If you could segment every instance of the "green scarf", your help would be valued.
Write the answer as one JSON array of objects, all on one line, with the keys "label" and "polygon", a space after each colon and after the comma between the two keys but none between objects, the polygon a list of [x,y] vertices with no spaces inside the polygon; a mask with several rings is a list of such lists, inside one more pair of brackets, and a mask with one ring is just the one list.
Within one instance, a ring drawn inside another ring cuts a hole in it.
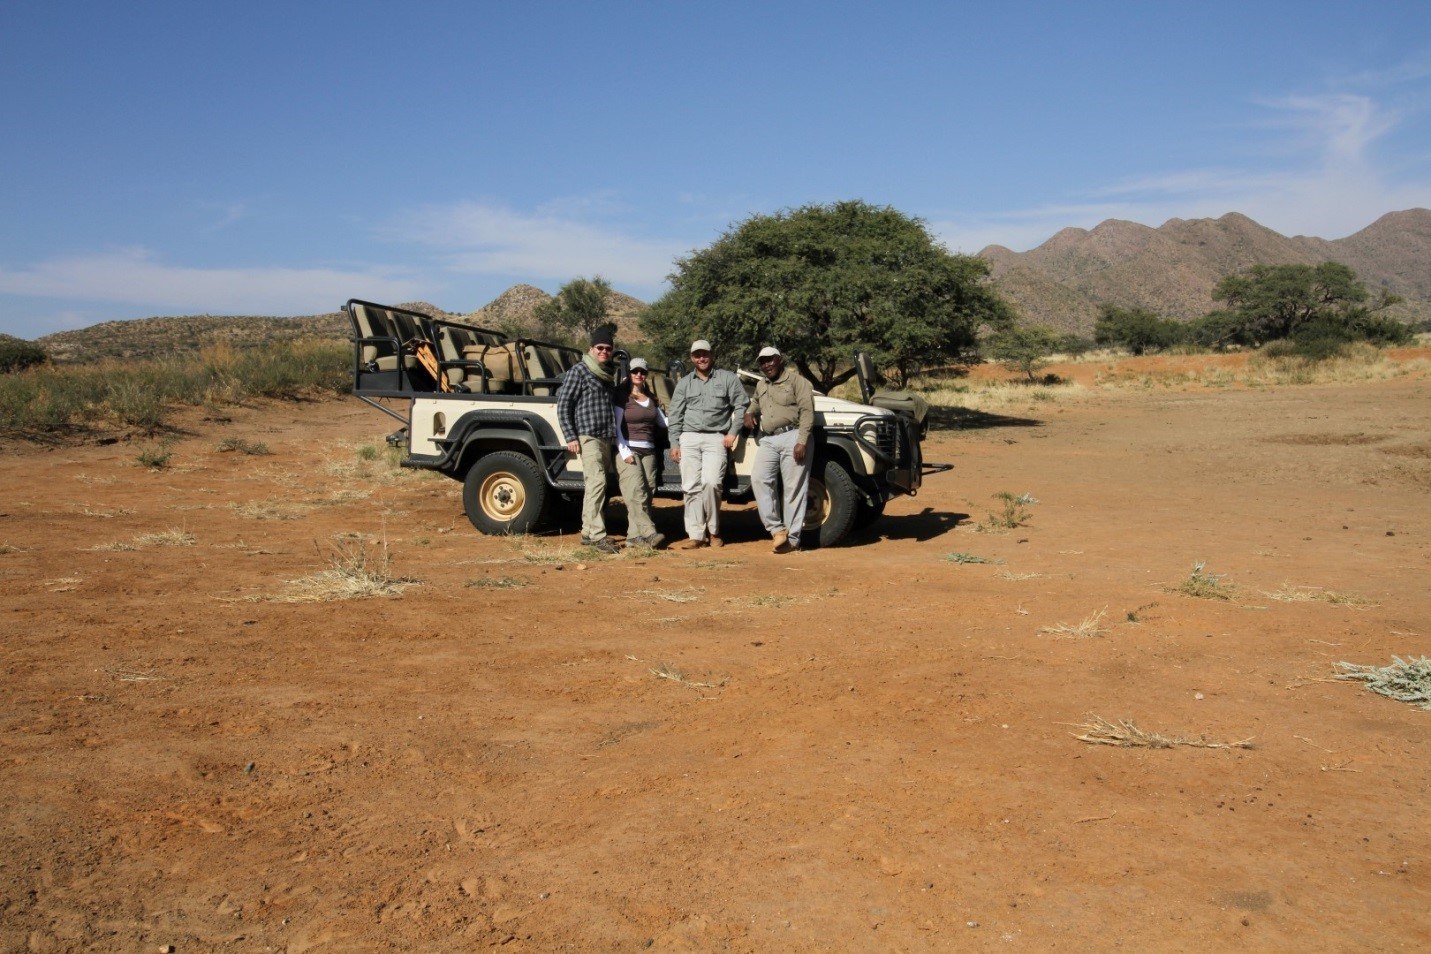
[{"label": "green scarf", "polygon": [[588,352],[583,357],[583,361],[588,369],[600,380],[608,386],[614,386],[615,380],[614,366],[611,362],[604,363],[598,362],[593,355]]}]

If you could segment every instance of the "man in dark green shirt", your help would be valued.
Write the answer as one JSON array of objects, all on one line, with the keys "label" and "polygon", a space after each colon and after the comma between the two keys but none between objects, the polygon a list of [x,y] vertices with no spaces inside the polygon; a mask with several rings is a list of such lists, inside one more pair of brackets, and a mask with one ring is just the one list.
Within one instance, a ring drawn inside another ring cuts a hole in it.
[{"label": "man in dark green shirt", "polygon": [[752,485],[762,523],[771,534],[775,554],[799,549],[801,532],[805,516],[812,456],[807,451],[814,422],[814,391],[809,381],[785,365],[780,351],[771,345],[760,350],[758,361],[763,377],[757,384],[744,421],[746,427],[758,431],[758,446],[751,475]]}]

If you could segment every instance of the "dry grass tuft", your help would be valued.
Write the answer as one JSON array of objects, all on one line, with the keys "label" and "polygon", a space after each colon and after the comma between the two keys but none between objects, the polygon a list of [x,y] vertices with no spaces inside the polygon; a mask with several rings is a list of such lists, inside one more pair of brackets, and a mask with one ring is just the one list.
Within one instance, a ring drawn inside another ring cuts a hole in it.
[{"label": "dry grass tuft", "polygon": [[230,437],[221,442],[217,447],[218,452],[239,452],[246,455],[255,456],[267,456],[273,454],[267,445],[261,442],[251,442],[245,439],[237,437]]},{"label": "dry grass tuft", "polygon": [[294,520],[302,518],[311,509],[308,505],[278,501],[257,500],[231,505],[236,514],[247,519],[260,520]]},{"label": "dry grass tuft", "polygon": [[1335,605],[1342,605],[1355,607],[1376,606],[1375,602],[1361,597],[1316,587],[1298,586],[1285,582],[1278,590],[1264,593],[1267,598],[1282,602],[1325,602]]},{"label": "dry grass tuft", "polygon": [[0,554],[8,554],[22,552],[22,548],[6,543],[0,544]]},{"label": "dry grass tuft", "polygon": [[945,560],[957,564],[987,564],[996,565],[1004,563],[1003,560],[995,558],[987,558],[965,552],[952,552],[945,555]]},{"label": "dry grass tuft", "polygon": [[1177,736],[1167,736],[1142,730],[1129,720],[1121,720],[1115,723],[1096,715],[1090,717],[1088,722],[1075,727],[1084,731],[1075,738],[1089,743],[1123,747],[1167,748],[1186,747],[1221,749],[1239,748],[1250,749],[1254,747],[1251,738],[1233,742],[1218,742],[1209,740],[1205,737],[1188,738]]},{"label": "dry grass tuft", "polygon": [[419,585],[420,581],[412,578],[395,576],[391,571],[389,550],[385,540],[370,547],[359,542],[337,541],[327,555],[329,568],[300,579],[288,581],[288,589],[283,595],[268,597],[268,601],[292,603],[320,602],[400,595],[408,586]]},{"label": "dry grass tuft", "polygon": [[1234,589],[1232,585],[1224,581],[1224,575],[1207,572],[1205,561],[1200,561],[1193,566],[1188,578],[1169,591],[1200,598],[1231,601]]},{"label": "dry grass tuft", "polygon": [[192,546],[197,542],[194,535],[182,529],[172,528],[163,532],[140,535],[127,542],[118,541],[86,548],[91,551],[104,552],[129,552],[148,547],[165,546]]},{"label": "dry grass tuft", "polygon": [[729,560],[700,560],[692,563],[691,566],[698,569],[717,570],[733,569],[742,565],[739,561]]},{"label": "dry grass tuft", "polygon": [[135,511],[127,508],[116,508],[112,510],[97,510],[86,507],[82,510],[83,515],[92,517],[108,519],[120,516],[134,515]]},{"label": "dry grass tuft", "polygon": [[1061,623],[1054,626],[1044,627],[1040,632],[1062,638],[1078,638],[1099,637],[1108,631],[1100,625],[1106,613],[1106,608],[1090,614],[1077,624],[1073,625]]},{"label": "dry grass tuft", "polygon": [[782,608],[796,602],[796,597],[780,594],[768,594],[746,597],[735,597],[729,598],[725,601],[735,605],[759,608]]},{"label": "dry grass tuft", "polygon": [[490,577],[467,581],[464,585],[470,588],[508,589],[525,587],[530,585],[530,581],[504,576],[502,577]]},{"label": "dry grass tuft", "polygon": [[663,663],[649,671],[658,678],[672,681],[690,688],[699,690],[706,689],[718,689],[724,687],[729,679],[723,676],[713,681],[694,681],[688,674],[668,663]]},{"label": "dry grass tuft", "polygon": [[695,602],[699,600],[705,591],[700,588],[688,588],[681,590],[670,590],[648,589],[636,591],[629,595],[644,597],[651,599],[681,604]]}]

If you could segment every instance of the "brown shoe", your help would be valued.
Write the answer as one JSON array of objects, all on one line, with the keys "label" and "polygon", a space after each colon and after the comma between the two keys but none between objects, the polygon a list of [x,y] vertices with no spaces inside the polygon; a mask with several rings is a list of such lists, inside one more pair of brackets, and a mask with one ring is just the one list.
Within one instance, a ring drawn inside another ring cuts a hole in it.
[{"label": "brown shoe", "polygon": [[724,542],[721,537],[712,534],[709,538],[709,546],[716,548],[724,547]]},{"label": "brown shoe", "polygon": [[707,547],[711,544],[706,540],[700,539],[689,538],[678,542],[671,547],[672,549],[683,550],[693,550]]},{"label": "brown shoe", "polygon": [[788,530],[781,529],[774,532],[772,536],[773,548],[773,552],[778,553],[788,552],[789,548],[788,543]]}]

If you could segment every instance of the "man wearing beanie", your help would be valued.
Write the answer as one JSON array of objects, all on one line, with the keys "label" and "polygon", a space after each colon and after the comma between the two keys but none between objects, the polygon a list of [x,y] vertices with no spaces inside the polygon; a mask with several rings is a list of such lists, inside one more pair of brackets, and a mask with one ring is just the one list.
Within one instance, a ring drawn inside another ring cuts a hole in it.
[{"label": "man wearing beanie", "polygon": [[606,498],[607,475],[612,463],[615,434],[613,403],[615,382],[614,349],[614,329],[609,325],[598,328],[590,334],[591,347],[581,361],[565,373],[557,393],[558,420],[569,452],[580,457],[584,479],[581,542],[609,555],[620,551],[607,535],[603,511]]}]

